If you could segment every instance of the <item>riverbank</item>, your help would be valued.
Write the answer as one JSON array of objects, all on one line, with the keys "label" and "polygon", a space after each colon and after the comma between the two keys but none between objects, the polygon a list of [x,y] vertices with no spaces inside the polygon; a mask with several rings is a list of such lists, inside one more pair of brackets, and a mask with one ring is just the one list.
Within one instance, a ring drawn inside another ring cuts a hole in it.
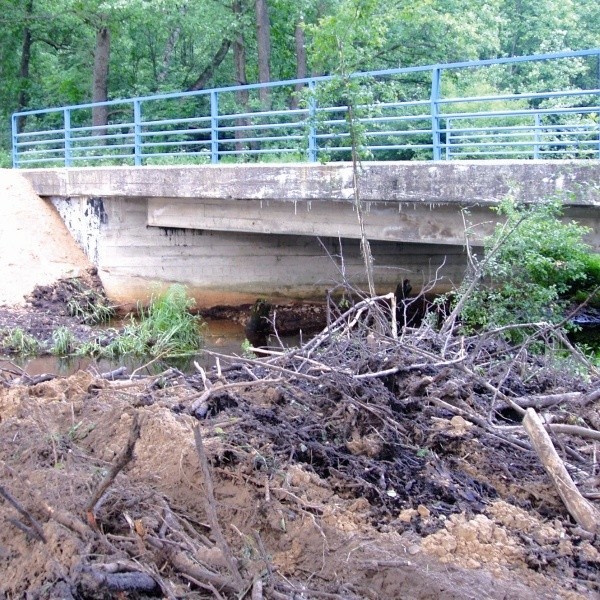
[{"label": "riverbank", "polygon": [[[141,599],[161,595],[173,598],[236,597],[251,589],[256,598],[449,598],[592,599],[599,592],[600,545],[598,535],[573,520],[522,426],[520,412],[531,406],[548,421],[561,458],[582,495],[596,511],[600,508],[596,456],[600,424],[600,378],[578,353],[558,357],[522,353],[497,337],[441,336],[426,325],[394,334],[385,301],[357,304],[344,314],[332,315],[331,327],[294,349],[277,351],[262,359],[219,356],[214,368],[186,375],[172,368],[150,376],[122,371],[116,381],[90,371],[33,381],[12,368],[0,368],[0,483],[4,497],[14,500],[0,505],[6,527],[0,533],[0,592],[12,596],[99,598],[125,590]],[[551,330],[539,332],[550,341]]]}]

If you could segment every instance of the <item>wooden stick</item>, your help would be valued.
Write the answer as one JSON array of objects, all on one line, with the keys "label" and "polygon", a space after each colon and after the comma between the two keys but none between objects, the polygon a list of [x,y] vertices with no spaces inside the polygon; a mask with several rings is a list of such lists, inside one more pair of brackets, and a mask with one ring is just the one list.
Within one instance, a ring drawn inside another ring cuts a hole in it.
[{"label": "wooden stick", "polygon": [[134,448],[140,434],[141,425],[139,421],[138,414],[134,413],[132,426],[128,440],[126,445],[115,460],[109,471],[99,485],[86,507],[86,512],[91,525],[95,525],[95,518],[94,513],[97,504],[107,489],[113,482],[120,471],[130,462],[133,457]]},{"label": "wooden stick", "polygon": [[600,532],[600,512],[582,496],[566,469],[555,448],[540,418],[533,408],[528,408],[523,421],[523,425],[541,462],[551,479],[567,509],[576,522],[585,530],[594,533]]},{"label": "wooden stick", "polygon": [[42,542],[47,543],[42,527],[38,521],[34,518],[32,514],[19,503],[9,492],[4,486],[0,485],[0,496],[4,498],[10,504],[22,515],[28,520],[31,526],[31,533]]},{"label": "wooden stick", "polygon": [[228,565],[238,593],[245,589],[244,581],[237,566],[236,562],[226,541],[219,523],[217,513],[211,475],[207,457],[204,448],[199,425],[194,428],[194,435],[197,452],[199,459],[204,481],[205,497],[205,507],[214,537]]}]

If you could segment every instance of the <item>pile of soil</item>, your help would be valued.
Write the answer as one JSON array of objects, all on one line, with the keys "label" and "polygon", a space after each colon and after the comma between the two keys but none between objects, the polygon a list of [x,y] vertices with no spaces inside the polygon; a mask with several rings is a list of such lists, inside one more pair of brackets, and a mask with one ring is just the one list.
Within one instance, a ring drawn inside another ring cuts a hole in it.
[{"label": "pile of soil", "polygon": [[0,593],[12,598],[345,598],[503,598],[507,599],[596,598],[600,589],[600,540],[597,532],[585,530],[572,520],[524,433],[516,407],[535,406],[550,422],[578,424],[583,432],[551,434],[573,479],[591,504],[598,508],[597,434],[600,423],[600,379],[591,367],[583,380],[581,362],[556,363],[521,351],[519,355],[499,338],[479,339],[437,334],[425,326],[396,336],[368,303],[335,320],[330,329],[299,348],[261,359],[222,359],[212,372],[184,375],[173,368],[152,377],[108,381],[88,372],[31,385],[14,370],[0,370],[0,572]]},{"label": "pile of soil", "polygon": [[31,293],[35,287],[53,284],[60,278],[81,276],[83,272],[91,267],[90,262],[71,236],[59,215],[51,204],[38,196],[28,182],[18,171],[3,169],[0,173],[0,268],[0,305],[12,306],[25,304],[25,297]]}]

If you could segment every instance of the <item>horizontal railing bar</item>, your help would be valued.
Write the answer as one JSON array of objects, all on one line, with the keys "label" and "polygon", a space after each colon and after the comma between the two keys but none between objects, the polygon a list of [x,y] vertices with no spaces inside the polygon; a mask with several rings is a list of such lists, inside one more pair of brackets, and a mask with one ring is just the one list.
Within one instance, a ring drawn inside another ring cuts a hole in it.
[{"label": "horizontal railing bar", "polygon": [[134,154],[133,153],[129,154],[110,154],[93,156],[81,157],[72,157],[72,160],[81,162],[84,161],[89,161],[98,160],[111,159],[111,160],[123,158],[128,159],[134,159]]},{"label": "horizontal railing bar", "polygon": [[64,149],[64,138],[57,138],[59,139],[42,140],[38,141],[24,142],[19,142],[14,146],[18,148],[32,146],[41,146],[49,144],[60,144]]},{"label": "horizontal railing bar", "polygon": [[394,144],[396,145],[374,146],[369,146],[367,150],[374,151],[394,149],[432,149],[434,144]]},{"label": "horizontal railing bar", "polygon": [[[126,99],[111,100],[95,103],[87,103],[54,108],[29,111],[22,111],[14,113],[15,117],[67,110],[90,108],[137,102],[154,101],[176,98],[183,98],[220,93],[266,88],[295,86],[299,84],[307,84],[334,80],[336,76],[319,76],[281,81],[215,88],[208,90],[199,90],[187,92],[175,92],[166,94],[150,96],[142,96]],[[374,77],[388,75],[396,75],[421,72],[431,72],[436,69],[445,70],[468,68],[474,68],[486,66],[512,64],[523,62],[530,62],[554,59],[573,58],[596,55],[600,55],[600,48],[586,50],[558,52],[524,56],[438,64],[361,72],[350,75],[351,78]]]},{"label": "horizontal railing bar", "polygon": [[306,127],[306,123],[302,122],[295,123],[285,123],[263,124],[258,125],[236,126],[219,127],[219,132],[233,132],[237,131],[260,130],[270,129],[295,128],[301,128]]},{"label": "horizontal railing bar", "polygon": [[565,124],[567,125],[541,125],[537,127],[534,125],[515,125],[483,127],[471,128],[456,128],[454,127],[443,130],[453,134],[456,133],[466,132],[489,131],[518,130],[545,132],[550,132],[561,129],[574,129],[578,128],[582,131],[589,131],[593,132],[598,131],[600,124],[593,124],[587,125],[583,124],[579,125],[574,124],[572,125]]},{"label": "horizontal railing bar", "polygon": [[144,142],[142,147],[145,148],[157,147],[174,146],[200,145],[205,145],[210,146],[211,142],[210,140],[182,140],[180,141],[175,141],[153,142]]},{"label": "horizontal railing bar", "polygon": [[305,136],[293,135],[288,136],[280,136],[258,137],[254,137],[226,139],[219,139],[219,144],[231,144],[249,142],[266,142],[270,141],[293,140],[303,140]]},{"label": "horizontal railing bar", "polygon": [[239,150],[219,150],[219,155],[239,155],[254,154],[258,154],[281,153],[279,152],[288,153],[296,152],[300,151],[296,148],[280,148],[276,149],[259,149]]},{"label": "horizontal railing bar", "polygon": [[28,137],[40,135],[41,136],[43,135],[62,134],[64,135],[66,129],[62,128],[63,129],[56,129],[39,131],[31,132],[21,132],[14,135],[17,139],[21,137]]},{"label": "horizontal railing bar", "polygon": [[180,157],[182,158],[194,156],[201,156],[210,157],[210,151],[204,150],[198,151],[187,151],[183,153],[176,155],[172,153],[168,152],[158,152],[142,153],[140,158],[146,158],[159,157],[166,156],[174,158]]},{"label": "horizontal railing bar", "polygon": [[161,136],[175,135],[192,134],[210,133],[211,129],[209,128],[201,128],[197,129],[177,130],[168,131],[170,130],[162,131],[142,131],[139,135],[143,138]]},{"label": "horizontal railing bar", "polygon": [[119,149],[128,148],[132,149],[135,147],[133,142],[129,144],[102,145],[80,146],[73,146],[70,151],[73,153],[84,151],[97,150],[115,150]]},{"label": "horizontal railing bar", "polygon": [[194,117],[174,119],[157,120],[147,121],[141,121],[140,124],[143,127],[157,125],[162,125],[186,123],[197,122],[210,122],[211,118],[209,115],[204,117]]},{"label": "horizontal railing bar", "polygon": [[379,131],[368,131],[363,134],[367,137],[374,137],[403,135],[426,134],[430,134],[432,130],[428,129],[417,129],[413,130],[401,130]]},{"label": "horizontal railing bar", "polygon": [[444,113],[440,116],[444,119],[482,118],[507,116],[511,117],[522,116],[530,116],[552,114],[582,114],[595,113],[599,112],[600,107],[570,107],[566,108],[554,108],[506,111],[496,111],[465,113]]},{"label": "horizontal railing bar", "polygon": [[[452,145],[452,148],[458,148],[462,146],[473,146],[482,147],[509,146],[511,147],[528,146],[532,147],[545,145],[546,146],[550,145],[555,146],[572,146],[576,144],[576,142],[570,141],[562,141],[558,140],[554,141],[536,142],[532,140],[527,141],[495,142],[480,142],[476,144],[470,143]],[[595,142],[585,142],[588,145]],[[598,141],[595,141],[597,145]]]},{"label": "horizontal railing bar", "polygon": [[271,116],[305,115],[309,113],[309,109],[292,109],[288,110],[266,111],[239,113],[222,115],[218,115],[216,118],[220,121],[225,120],[231,120],[251,118]]},{"label": "horizontal railing bar", "polygon": [[600,89],[596,88],[587,90],[570,90],[551,92],[537,92],[486,96],[476,97],[466,97],[460,98],[456,97],[450,98],[443,98],[439,100],[440,104],[471,102],[498,101],[499,100],[514,100],[535,99],[561,97],[569,97],[585,95],[596,95],[600,94]]}]

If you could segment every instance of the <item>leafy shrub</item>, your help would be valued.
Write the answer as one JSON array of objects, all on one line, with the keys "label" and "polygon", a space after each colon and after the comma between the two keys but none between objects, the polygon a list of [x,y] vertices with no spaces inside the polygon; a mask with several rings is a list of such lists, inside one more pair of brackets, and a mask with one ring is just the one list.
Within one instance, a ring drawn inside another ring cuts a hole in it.
[{"label": "leafy shrub", "polygon": [[[568,296],[578,289],[587,289],[599,280],[600,262],[582,238],[589,230],[573,222],[565,223],[561,221],[562,205],[558,198],[527,206],[519,206],[511,199],[502,202],[496,211],[507,220],[502,224],[498,224],[493,234],[484,243],[485,256],[479,267],[481,281],[467,298],[461,313],[464,328],[469,331],[492,329],[509,325],[543,321],[556,324],[564,319]],[[526,330],[511,330],[509,335],[513,341],[519,341],[526,334]],[[465,282],[458,296],[467,289],[469,282]]]}]

